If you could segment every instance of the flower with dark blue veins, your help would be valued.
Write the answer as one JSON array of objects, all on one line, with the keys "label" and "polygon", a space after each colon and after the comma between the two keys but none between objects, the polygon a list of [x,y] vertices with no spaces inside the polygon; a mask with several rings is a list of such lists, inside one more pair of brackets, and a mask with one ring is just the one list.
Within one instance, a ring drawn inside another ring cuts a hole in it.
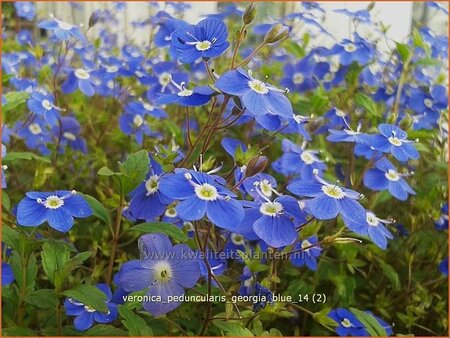
[{"label": "flower with dark blue veins", "polygon": [[77,68],[70,72],[66,80],[61,87],[63,93],[68,94],[74,92],[77,88],[83,93],[88,96],[93,96],[95,93],[95,89],[93,81],[91,77],[91,73],[87,70],[83,68]]},{"label": "flower with dark blue veins", "polygon": [[328,316],[335,321],[338,325],[336,329],[336,333],[340,336],[369,336],[363,324],[357,319],[355,315],[348,310],[342,308],[338,308],[329,312]]},{"label": "flower with dark blue veins", "polygon": [[129,194],[131,198],[129,206],[131,214],[137,219],[140,219],[150,221],[164,213],[167,207],[173,200],[173,199],[163,194],[159,188],[161,175],[164,173],[160,164],[157,163],[154,159],[150,157],[150,169],[144,182],[143,182]]},{"label": "flower with dark blue veins", "polygon": [[111,302],[112,297],[112,293],[110,287],[105,284],[97,284],[96,287],[102,291],[107,297],[106,304],[108,309],[108,313],[103,313],[88,305],[86,305],[74,299],[70,298],[66,299],[64,302],[65,311],[68,316],[75,316],[74,325],[75,329],[79,331],[85,331],[92,327],[95,322],[105,324],[110,323],[117,319],[118,315],[117,304]]},{"label": "flower with dark blue veins", "polygon": [[212,18],[208,18],[201,21],[196,25],[191,25],[186,27],[182,27],[174,31],[172,35],[172,44],[176,49],[178,60],[183,63],[191,63],[200,58],[207,59],[220,56],[229,46],[229,42],[227,41],[228,33],[226,25],[220,20]]},{"label": "flower with dark blue veins", "polygon": [[16,36],[16,41],[20,44],[24,46],[28,46],[28,45],[33,43],[32,34],[29,30],[25,29],[22,29]]},{"label": "flower with dark blue veins", "polygon": [[314,171],[312,180],[301,180],[295,181],[286,187],[289,191],[299,196],[309,197],[313,198],[305,202],[312,215],[318,219],[324,220],[336,218],[340,214],[345,217],[357,220],[365,218],[365,209],[356,201],[363,197],[361,194],[355,191],[330,183],[319,177],[317,170]]},{"label": "flower with dark blue veins", "polygon": [[292,251],[293,251],[291,255],[290,260],[293,266],[300,267],[306,265],[310,270],[317,271],[317,258],[320,256],[322,249],[318,243],[318,239],[317,236],[312,236],[303,240],[295,245]]},{"label": "flower with dark blue veins", "polygon": [[36,114],[44,117],[50,125],[55,125],[58,121],[59,113],[62,109],[58,107],[54,104],[54,99],[50,95],[46,95],[42,93],[35,91],[31,95],[27,102],[27,106],[30,111]]},{"label": "flower with dark blue veins", "polygon": [[36,11],[35,6],[33,2],[23,1],[19,1],[21,2],[14,2],[14,6],[18,17],[23,18],[29,21],[33,20],[36,14]]},{"label": "flower with dark blue veins", "polygon": [[82,34],[79,27],[57,19],[55,17],[50,19],[41,21],[38,25],[38,27],[44,29],[52,31],[57,40],[63,41],[67,40],[72,37],[82,42],[83,43],[87,43],[86,37]]},{"label": "flower with dark blue veins", "polygon": [[51,137],[49,131],[47,127],[47,121],[43,117],[37,116],[30,120],[25,123],[19,122],[16,125],[17,135],[24,139],[26,146],[30,149],[37,149],[41,153],[45,155],[49,154],[51,152],[47,147],[47,143],[51,141]]},{"label": "flower with dark blue veins", "polygon": [[201,219],[206,215],[211,222],[220,227],[232,231],[238,228],[244,216],[244,211],[242,205],[234,199],[237,196],[225,187],[225,181],[220,177],[201,172],[183,169],[177,169],[174,174],[167,174],[161,177],[159,187],[161,192],[168,197],[181,201],[176,207],[177,214],[182,219],[188,221],[193,221]]},{"label": "flower with dark blue veins", "polygon": [[135,109],[128,103],[124,108],[125,112],[119,116],[119,124],[121,131],[128,135],[134,135],[136,142],[141,145],[144,139],[144,135],[149,136],[154,136],[159,135],[152,131],[149,126],[146,118],[149,113],[142,106],[142,109]]},{"label": "flower with dark blue veins", "polygon": [[247,206],[245,216],[241,224],[240,231],[245,232],[247,228],[252,228],[255,234],[271,247],[279,248],[293,243],[297,238],[297,234],[296,227],[305,223],[305,216],[301,210],[297,200],[291,196],[280,196],[271,201],[262,191],[259,182],[255,182],[254,191],[259,194],[259,198],[252,202],[244,202]]},{"label": "flower with dark blue veins", "polygon": [[11,265],[5,262],[2,262],[2,287],[5,286],[6,286],[14,282],[15,280],[15,278]]},{"label": "flower with dark blue veins", "polygon": [[176,93],[180,90],[177,84],[182,83],[187,83],[189,80],[189,76],[187,73],[180,71],[178,65],[174,62],[160,62],[152,65],[152,75],[149,75],[145,83],[149,88],[146,94],[147,98],[150,102],[155,99],[159,96],[163,94],[172,93]]},{"label": "flower with dark blue veins", "polygon": [[393,220],[386,220],[378,218],[372,211],[366,210],[366,218],[362,220],[357,220],[344,217],[343,216],[344,222],[349,229],[354,232],[363,235],[368,235],[372,242],[382,249],[386,249],[387,245],[387,239],[393,239],[393,235],[384,225],[393,223]]},{"label": "flower with dark blue veins", "polygon": [[69,116],[65,116],[60,118],[60,124],[53,127],[52,131],[55,137],[55,138],[59,140],[60,150],[59,148],[60,153],[64,153],[66,146],[69,146],[73,149],[79,151],[83,153],[87,153],[87,147],[86,140],[80,136],[81,131],[81,127],[79,122],[73,117]]},{"label": "flower with dark blue veins", "polygon": [[193,251],[185,244],[178,244],[173,246],[171,242],[167,236],[160,234],[146,234],[140,238],[138,243],[140,254],[140,259],[130,261],[122,265],[119,272],[119,281],[121,286],[124,290],[129,292],[145,290],[152,300],[144,301],[143,308],[155,316],[159,316],[169,312],[181,305],[181,302],[174,301],[168,302],[168,296],[183,296],[185,292],[183,288],[192,288],[196,283],[200,277],[200,269],[197,257]]},{"label": "flower with dark blue veins", "polygon": [[364,185],[372,190],[379,191],[388,190],[392,196],[402,201],[405,201],[409,195],[415,195],[414,191],[403,178],[412,174],[400,174],[391,162],[385,158],[382,158],[375,162],[375,168],[369,169],[365,174],[363,178]]},{"label": "flower with dark blue veins", "polygon": [[25,198],[20,201],[17,210],[17,221],[19,225],[26,226],[38,226],[47,221],[52,228],[61,232],[67,232],[72,228],[74,221],[74,217],[79,218],[85,218],[93,214],[91,208],[84,198],[78,194],[75,190],[70,191],[40,192],[27,192]]},{"label": "flower with dark blue veins", "polygon": [[440,272],[446,276],[448,276],[448,268],[449,264],[448,257],[447,257],[439,264],[439,268]]},{"label": "flower with dark blue veins", "polygon": [[350,65],[350,64],[355,61],[360,64],[363,65],[369,62],[372,58],[374,53],[371,47],[366,40],[360,37],[355,33],[355,41],[345,39],[339,44],[337,44],[332,48],[331,53],[339,55],[340,63],[345,66]]},{"label": "flower with dark blue veins", "polygon": [[287,118],[291,118],[293,114],[292,106],[288,98],[284,94],[287,90],[281,90],[260,80],[253,78],[251,71],[246,72],[241,68],[229,71],[221,76],[216,82],[216,87],[222,91],[228,94],[239,96],[248,113],[253,116],[259,116],[268,114],[277,115]]},{"label": "flower with dark blue veins", "polygon": [[391,153],[394,157],[400,161],[406,161],[410,159],[418,159],[420,156],[418,152],[412,143],[416,142],[419,140],[412,141],[407,139],[407,135],[405,131],[394,125],[388,124],[383,123],[378,126],[378,130],[382,133],[378,135],[371,135],[367,137],[368,144],[375,149],[384,153]]}]

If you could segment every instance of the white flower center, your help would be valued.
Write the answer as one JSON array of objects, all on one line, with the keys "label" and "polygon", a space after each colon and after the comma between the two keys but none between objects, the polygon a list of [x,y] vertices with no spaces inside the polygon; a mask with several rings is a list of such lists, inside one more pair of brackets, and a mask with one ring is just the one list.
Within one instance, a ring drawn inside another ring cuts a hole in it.
[{"label": "white flower center", "polygon": [[348,328],[352,326],[351,322],[346,318],[344,318],[341,322],[342,326],[345,326],[343,327]]},{"label": "white flower center", "polygon": [[165,217],[166,216],[170,218],[174,218],[177,217],[177,213],[175,207],[173,206],[169,207],[168,207],[165,213]]},{"label": "white flower center", "polygon": [[391,169],[390,169],[385,173],[385,177],[389,180],[392,181],[396,181],[400,180],[400,176],[395,170]]},{"label": "white flower center", "polygon": [[214,186],[207,183],[206,183],[199,185],[195,186],[195,191],[196,195],[199,199],[209,201],[213,201],[217,199],[219,195],[216,188]]},{"label": "white flower center", "polygon": [[311,153],[312,152],[307,151],[303,151],[300,155],[301,160],[306,164],[310,165],[311,164],[315,162],[314,159],[314,158]]},{"label": "white flower center", "polygon": [[44,206],[49,209],[57,209],[64,205],[64,200],[57,196],[53,195],[47,198],[44,203]]},{"label": "white flower center", "polygon": [[85,305],[84,307],[85,311],[90,312],[91,312],[91,313],[96,311],[95,308],[91,307],[92,306]]},{"label": "white flower center", "polygon": [[202,51],[209,50],[211,47],[212,43],[210,41],[206,40],[205,40],[200,42],[200,41],[195,44],[195,46],[198,51]]},{"label": "white flower center", "polygon": [[152,175],[145,183],[145,187],[147,191],[147,196],[154,194],[158,190],[159,186],[159,182],[158,181],[159,177],[156,175]]},{"label": "white flower center", "polygon": [[65,30],[69,30],[72,29],[73,26],[65,22],[61,21],[58,22],[58,27],[61,29]]},{"label": "white flower center", "polygon": [[279,214],[283,211],[283,206],[278,202],[266,202],[262,204],[260,208],[260,212],[264,215],[271,216],[273,217],[278,215]]},{"label": "white flower center", "polygon": [[309,250],[309,248],[310,248],[312,244],[307,240],[303,240],[301,244],[301,248],[305,251]]},{"label": "white flower center", "polygon": [[182,89],[182,90],[178,92],[178,96],[187,97],[187,96],[191,96],[193,93],[193,91],[191,90],[186,89]]},{"label": "white flower center", "polygon": [[143,104],[144,109],[146,109],[148,111],[152,111],[154,110],[154,106],[153,106],[150,104],[146,102],[144,103]]},{"label": "white flower center", "polygon": [[80,79],[89,79],[90,77],[90,75],[85,69],[79,68],[75,70],[75,76]]},{"label": "white flower center", "polygon": [[191,232],[195,231],[195,228],[192,222],[185,222],[184,221],[183,226],[186,230],[187,232]]},{"label": "white flower center", "polygon": [[388,141],[393,145],[397,146],[401,146],[402,144],[402,140],[401,140],[394,136],[392,136],[388,138]]},{"label": "white flower center", "polygon": [[72,133],[68,132],[64,132],[63,135],[66,139],[68,139],[72,141],[75,141],[76,140],[76,136]]},{"label": "white flower center", "polygon": [[234,233],[232,233],[231,236],[231,241],[236,245],[244,245],[244,237],[242,235]]},{"label": "white flower center", "polygon": [[378,226],[379,223],[376,217],[373,213],[369,212],[367,212],[366,215],[366,219],[367,223],[371,226]]},{"label": "white flower center", "polygon": [[133,119],[133,123],[135,127],[141,127],[143,125],[144,121],[143,117],[139,114],[136,114]]},{"label": "white flower center", "polygon": [[250,81],[249,80],[248,84],[251,89],[259,94],[266,94],[270,91],[269,90],[264,82],[255,79]]},{"label": "white flower center", "polygon": [[344,44],[344,49],[345,51],[350,53],[355,51],[356,50],[356,46],[352,43],[350,43],[345,45]]},{"label": "white flower center", "polygon": [[267,180],[262,180],[260,183],[261,192],[266,196],[269,197],[273,196],[272,195],[272,183]]},{"label": "white flower center", "polygon": [[433,106],[433,101],[431,99],[427,98],[425,98],[424,101],[425,106],[429,108],[432,108]]},{"label": "white flower center", "polygon": [[115,65],[111,66],[107,66],[106,69],[107,73],[114,73],[118,71],[120,69],[116,66]]},{"label": "white flower center", "polygon": [[322,187],[322,191],[328,196],[332,198],[338,199],[342,199],[345,195],[345,194],[341,188],[337,186],[329,185],[323,185]]},{"label": "white flower center", "polygon": [[324,80],[327,82],[331,82],[334,78],[334,74],[330,72],[326,73],[324,76]]},{"label": "white flower center", "polygon": [[171,74],[167,72],[163,72],[158,78],[159,82],[162,86],[166,86],[170,83],[172,78]]},{"label": "white flower center", "polygon": [[31,123],[28,128],[30,132],[34,135],[37,135],[41,133],[42,131],[41,127],[36,123]]},{"label": "white flower center", "polygon": [[172,277],[173,275],[172,268],[169,262],[165,261],[162,261],[157,263],[154,267],[154,275],[155,281],[165,283],[163,282],[168,282]]},{"label": "white flower center", "polygon": [[304,79],[304,77],[302,73],[296,72],[298,73],[294,73],[293,78],[293,83],[297,85],[303,83]]},{"label": "white flower center", "polygon": [[52,109],[52,105],[49,100],[45,99],[44,99],[41,104],[42,104],[42,105],[46,110],[50,110]]}]

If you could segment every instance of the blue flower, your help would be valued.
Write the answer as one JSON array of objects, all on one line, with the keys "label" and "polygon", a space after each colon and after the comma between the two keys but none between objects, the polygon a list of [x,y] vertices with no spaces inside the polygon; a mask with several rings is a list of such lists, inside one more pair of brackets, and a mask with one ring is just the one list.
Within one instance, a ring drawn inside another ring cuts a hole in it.
[{"label": "blue flower", "polygon": [[15,278],[11,265],[5,262],[2,262],[2,287],[10,284],[14,282]]},{"label": "blue flower", "polygon": [[18,43],[24,46],[28,46],[28,45],[33,43],[32,34],[29,30],[25,29],[23,29],[16,35],[16,39]]},{"label": "blue flower", "polygon": [[72,37],[82,42],[83,43],[87,43],[86,37],[83,35],[78,27],[57,19],[55,17],[50,19],[41,21],[38,25],[38,27],[44,29],[52,31],[54,35],[58,40],[62,41],[67,40]]},{"label": "blue flower", "polygon": [[375,168],[368,170],[363,178],[364,185],[369,188],[376,191],[388,190],[391,195],[399,200],[404,201],[407,199],[409,194],[415,195],[414,191],[406,182],[402,177],[411,175],[409,174],[400,174],[389,160],[382,158],[375,163]]},{"label": "blue flower", "polygon": [[37,226],[47,221],[52,228],[61,232],[67,232],[72,228],[74,221],[74,217],[81,218],[85,218],[93,214],[89,205],[82,196],[78,195],[73,189],[72,191],[40,192],[30,192],[26,193],[26,197],[19,202],[17,212],[17,223],[23,226]]},{"label": "blue flower", "polygon": [[148,113],[145,109],[133,109],[129,104],[125,106],[125,113],[121,114],[119,118],[119,124],[120,128],[125,134],[130,135],[134,135],[137,143],[141,145],[144,139],[144,135],[151,136],[155,136],[159,134],[152,132],[146,120]]},{"label": "blue flower", "polygon": [[446,276],[448,276],[448,267],[449,263],[448,261],[448,257],[446,257],[439,265],[439,271]]},{"label": "blue flower", "polygon": [[227,40],[228,34],[226,25],[220,20],[212,18],[208,18],[201,21],[196,25],[192,25],[175,30],[172,35],[172,44],[176,49],[178,60],[183,63],[191,63],[200,58],[207,59],[219,56],[229,47],[229,43]]},{"label": "blue flower", "polygon": [[148,296],[151,296],[154,301],[145,301],[143,305],[144,309],[155,316],[159,316],[171,311],[181,305],[181,301],[174,301],[168,302],[168,296],[183,296],[185,292],[183,288],[192,288],[196,283],[200,277],[200,272],[199,263],[193,251],[186,244],[178,244],[173,246],[168,237],[161,234],[148,234],[143,236],[139,240],[140,260],[136,260],[130,261],[122,265],[119,272],[119,282],[125,291],[137,291],[146,290]]},{"label": "blue flower", "polygon": [[349,65],[353,62],[357,61],[356,62],[362,65],[366,64],[372,59],[373,55],[373,51],[367,42],[355,33],[355,42],[345,39],[339,44],[337,44],[332,48],[331,53],[339,55],[340,60],[340,64],[345,66]]},{"label": "blue flower", "polygon": [[52,130],[53,133],[59,141],[60,147],[59,152],[64,153],[65,148],[68,144],[72,149],[79,151],[83,153],[87,153],[87,146],[86,142],[80,135],[81,131],[81,127],[78,121],[73,117],[65,116],[60,119],[60,126],[54,126]]},{"label": "blue flower", "polygon": [[267,304],[271,305],[273,302],[273,293],[267,288],[263,286],[259,283],[255,283],[255,296],[258,297],[258,301],[254,302],[253,305],[253,312],[258,312],[266,307]]},{"label": "blue flower", "polygon": [[349,229],[354,232],[363,235],[368,235],[373,242],[379,247],[386,250],[387,244],[387,239],[391,239],[394,237],[389,230],[385,226],[385,224],[390,224],[394,221],[384,220],[379,218],[372,212],[366,209],[366,218],[362,220],[357,220],[344,217],[343,216],[344,222]]},{"label": "blue flower", "polygon": [[258,183],[253,189],[260,195],[259,199],[252,202],[246,202],[247,207],[245,217],[242,222],[240,230],[245,233],[247,228],[252,228],[255,234],[271,247],[279,248],[293,243],[297,238],[296,226],[298,226],[305,223],[305,218],[296,199],[290,196],[279,196],[272,201],[268,199],[266,195],[262,192],[261,188]]},{"label": "blue flower", "polygon": [[191,90],[186,88],[186,84],[183,82],[180,84],[175,83],[171,78],[172,83],[176,88],[176,92],[161,95],[157,98],[155,102],[160,105],[169,104],[175,103],[181,106],[199,106],[204,104],[208,102],[211,98],[213,91],[208,87],[198,87]]},{"label": "blue flower", "polygon": [[183,169],[177,169],[174,174],[168,174],[161,177],[160,182],[160,191],[167,196],[182,201],[176,206],[176,210],[179,217],[184,220],[191,221],[199,220],[206,214],[209,220],[216,225],[222,228],[233,231],[238,228],[244,216],[244,211],[242,205],[233,198],[237,196],[223,186],[227,183],[219,177],[196,171]]},{"label": "blue flower", "polygon": [[53,98],[49,95],[46,95],[36,91],[31,94],[31,95],[27,102],[27,106],[30,111],[36,114],[45,118],[50,125],[55,125],[58,121],[59,113],[62,109],[56,106],[55,106]]},{"label": "blue flower", "polygon": [[254,278],[253,274],[247,266],[245,266],[243,270],[243,272],[240,278],[241,282],[241,285],[239,291],[239,295],[244,296],[248,296],[253,295],[255,286],[254,285]]},{"label": "blue flower", "polygon": [[291,104],[287,97],[282,94],[286,92],[264,82],[253,78],[251,71],[246,72],[241,68],[229,71],[221,76],[216,83],[216,87],[222,91],[228,94],[239,96],[243,104],[250,115],[258,117],[263,115],[270,114],[277,115],[288,118],[293,117],[293,112]]},{"label": "blue flower", "polygon": [[391,153],[394,157],[400,161],[406,161],[409,159],[418,159],[420,156],[418,152],[412,144],[417,141],[412,141],[408,140],[406,132],[394,125],[388,124],[383,124],[378,125],[378,130],[380,131],[381,135],[373,135],[369,136],[369,141],[371,146],[375,149],[384,153]]},{"label": "blue flower", "polygon": [[[216,252],[208,250],[205,254],[205,258],[207,259],[210,270],[211,275],[215,276],[219,276],[224,274],[227,268],[227,260],[223,257],[222,252]],[[200,270],[202,276],[207,280],[208,278],[208,268],[203,258],[202,260],[199,260]],[[211,282],[213,286],[218,287],[218,286],[215,280],[212,280]]]},{"label": "blue flower", "polygon": [[340,336],[368,336],[368,334],[362,323],[357,319],[355,315],[348,310],[342,308],[338,308],[329,312],[328,317],[334,320],[338,325],[336,329],[336,333]]},{"label": "blue flower", "polygon": [[146,94],[148,100],[151,101],[153,100],[162,94],[173,93],[179,93],[179,88],[176,84],[183,83],[187,83],[189,80],[189,76],[187,73],[183,72],[178,69],[178,65],[174,62],[160,62],[152,65],[152,75],[150,75],[146,78],[145,83],[149,88]]},{"label": "blue flower", "polygon": [[85,331],[92,327],[95,321],[96,322],[104,324],[110,323],[117,319],[118,315],[117,304],[111,303],[112,295],[111,290],[109,286],[105,284],[97,284],[96,287],[102,291],[107,297],[106,304],[108,309],[108,313],[103,313],[74,299],[70,298],[65,300],[64,304],[67,315],[72,316],[76,316],[74,322],[74,326],[76,330],[81,331]]},{"label": "blue flower", "polygon": [[61,87],[63,93],[68,94],[74,92],[78,88],[83,93],[88,96],[93,96],[95,93],[95,88],[91,76],[90,72],[83,68],[79,68],[70,72],[66,80]]},{"label": "blue flower", "polygon": [[50,152],[46,145],[47,143],[51,141],[51,137],[49,133],[45,119],[42,117],[36,116],[35,118],[30,120],[25,123],[19,122],[16,124],[17,132],[18,136],[24,139],[26,146],[30,149],[36,149],[40,152],[45,155],[49,154]]},{"label": "blue flower", "polygon": [[137,219],[142,219],[147,221],[151,221],[156,217],[160,216],[165,212],[166,208],[173,200],[162,193],[159,188],[160,182],[160,177],[163,173],[162,167],[154,159],[150,157],[150,170],[147,175],[146,180],[130,193],[131,200],[129,206],[131,214]]},{"label": "blue flower", "polygon": [[295,245],[293,249],[293,253],[291,255],[290,260],[293,265],[297,267],[301,267],[305,265],[311,270],[316,271],[317,269],[317,258],[320,256],[322,249],[318,243],[318,239],[317,236],[312,236],[303,240]]},{"label": "blue flower", "polygon": [[437,220],[435,222],[435,226],[436,230],[444,230],[448,229],[448,220],[449,222],[448,215],[448,203],[445,203],[441,209],[442,215],[441,213],[441,217]]},{"label": "blue flower", "polygon": [[313,198],[306,201],[306,205],[310,211],[312,215],[318,219],[324,220],[336,218],[339,213],[345,217],[357,220],[365,218],[365,209],[357,202],[362,196],[361,194],[352,190],[330,183],[319,177],[317,171],[314,171],[314,178],[311,180],[299,180],[292,183],[287,186],[288,190],[297,195],[307,197]]},{"label": "blue flower", "polygon": [[31,21],[34,19],[36,12],[35,6],[33,2],[23,1],[19,2],[14,2],[14,6],[16,11],[17,16],[25,19],[29,21]]}]

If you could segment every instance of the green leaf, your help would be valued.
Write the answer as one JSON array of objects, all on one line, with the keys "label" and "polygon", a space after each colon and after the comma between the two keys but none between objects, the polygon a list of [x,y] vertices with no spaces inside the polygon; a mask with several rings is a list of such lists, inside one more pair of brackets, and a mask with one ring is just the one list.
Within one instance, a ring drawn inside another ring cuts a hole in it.
[{"label": "green leaf", "polygon": [[120,164],[120,171],[124,176],[118,176],[120,183],[121,181],[122,194],[126,195],[140,183],[145,180],[146,175],[149,169],[150,162],[147,150],[142,150],[128,156],[125,162]]},{"label": "green leaf", "polygon": [[56,294],[54,290],[50,289],[41,289],[33,292],[26,296],[25,300],[27,303],[37,307],[41,309],[54,309],[58,303],[58,299]]},{"label": "green leaf", "polygon": [[387,335],[386,331],[375,318],[371,315],[363,311],[350,307],[349,309],[364,326],[369,334],[372,336],[377,336],[386,337]]},{"label": "green leaf", "polygon": [[377,104],[369,97],[366,95],[361,93],[357,93],[355,96],[355,104],[363,108],[368,112],[374,116],[376,117],[380,117],[380,113],[379,113]]},{"label": "green leaf", "polygon": [[91,252],[82,252],[69,260],[65,265],[62,271],[61,276],[64,280],[66,276],[67,276],[74,270],[80,266],[85,261],[91,256]]},{"label": "green leaf", "polygon": [[183,231],[174,225],[169,223],[157,222],[150,222],[148,223],[144,223],[133,226],[130,230],[134,231],[138,231],[144,233],[161,233],[167,235],[173,239],[180,242],[184,242],[188,240],[187,236],[183,232]]},{"label": "green leaf", "polygon": [[394,290],[400,290],[401,286],[400,279],[398,273],[396,272],[392,266],[385,262],[381,259],[377,259],[378,262],[380,267],[385,275],[389,280]]},{"label": "green leaf", "polygon": [[6,328],[2,329],[2,336],[32,336],[37,337],[38,335],[39,334],[29,328],[15,327],[9,327],[11,328]]},{"label": "green leaf", "polygon": [[99,324],[92,327],[92,328],[85,332],[86,337],[87,336],[96,336],[100,337],[102,336],[106,337],[117,336],[127,336],[127,332],[111,325],[101,324]]},{"label": "green leaf", "polygon": [[19,249],[20,241],[20,235],[18,231],[8,226],[2,226],[2,241],[8,246],[13,249],[17,250]]},{"label": "green leaf", "polygon": [[66,244],[60,241],[52,240],[48,240],[43,244],[43,248],[41,253],[42,263],[43,268],[45,273],[49,279],[55,286],[59,286],[56,280],[56,274],[63,270],[65,265],[70,259],[70,251]]},{"label": "green leaf", "polygon": [[62,294],[66,296],[74,299],[101,312],[106,313],[108,312],[108,308],[106,304],[107,297],[101,290],[96,287],[92,285],[80,284],[75,287],[69,290],[65,290]]},{"label": "green leaf", "polygon": [[46,163],[50,163],[51,162],[48,158],[40,156],[30,152],[9,152],[1,159],[6,163],[13,162],[23,160],[34,160],[41,161]]},{"label": "green leaf", "polygon": [[112,170],[107,167],[103,167],[98,170],[98,175],[103,176],[111,176],[115,175],[115,174]]},{"label": "green leaf", "polygon": [[139,316],[132,311],[124,305],[119,305],[118,308],[119,313],[123,320],[121,321],[128,331],[130,336],[152,336],[153,334],[152,330],[147,324],[144,319]]},{"label": "green leaf", "polygon": [[436,66],[441,67],[443,66],[442,62],[436,59],[430,58],[422,58],[415,62],[415,65],[424,66]]},{"label": "green leaf", "polygon": [[4,189],[1,193],[2,195],[2,207],[6,210],[10,210],[11,204],[11,202],[9,196]]},{"label": "green leaf", "polygon": [[80,193],[86,200],[90,206],[93,212],[93,215],[98,218],[105,222],[107,225],[111,225],[112,221],[110,215],[108,211],[97,199],[92,196],[86,194],[82,194]]},{"label": "green leaf", "polygon": [[398,42],[396,42],[397,50],[399,54],[402,61],[405,62],[410,58],[411,53],[408,46],[405,44]]},{"label": "green leaf", "polygon": [[26,92],[19,92],[13,91],[15,92],[11,92],[4,94],[4,98],[6,99],[6,103],[2,106],[2,113],[5,114],[13,110],[26,101],[30,95],[30,93]]},{"label": "green leaf", "polygon": [[213,324],[218,328],[225,333],[226,336],[246,336],[253,337],[253,336],[252,332],[248,329],[238,324],[229,322],[219,321],[213,320]]}]

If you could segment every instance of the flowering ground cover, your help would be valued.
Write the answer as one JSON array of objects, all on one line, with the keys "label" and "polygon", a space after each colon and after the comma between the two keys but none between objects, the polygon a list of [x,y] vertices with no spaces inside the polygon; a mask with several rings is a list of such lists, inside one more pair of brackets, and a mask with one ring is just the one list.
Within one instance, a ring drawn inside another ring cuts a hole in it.
[{"label": "flowering ground cover", "polygon": [[[193,22],[189,19],[189,3],[140,3],[143,9],[151,8],[149,18],[127,22],[134,28],[149,28],[145,45],[116,29],[127,3],[116,2],[91,14],[87,27],[47,13],[40,18],[35,2],[3,3],[2,90],[2,333],[6,336],[196,336],[381,336],[398,335],[445,336],[448,332],[448,187],[447,183],[448,141],[448,37],[437,34],[425,25],[415,24],[405,42],[390,39],[389,28],[375,18],[376,3],[367,3],[366,10],[335,10],[349,20],[348,37],[340,41],[322,25],[330,11],[315,2],[298,3],[295,11],[274,16],[284,4],[272,4],[272,15],[266,15],[267,3],[219,4],[219,10]],[[439,15],[449,14],[439,3],[425,3]],[[74,12],[84,4],[72,2]]]}]

